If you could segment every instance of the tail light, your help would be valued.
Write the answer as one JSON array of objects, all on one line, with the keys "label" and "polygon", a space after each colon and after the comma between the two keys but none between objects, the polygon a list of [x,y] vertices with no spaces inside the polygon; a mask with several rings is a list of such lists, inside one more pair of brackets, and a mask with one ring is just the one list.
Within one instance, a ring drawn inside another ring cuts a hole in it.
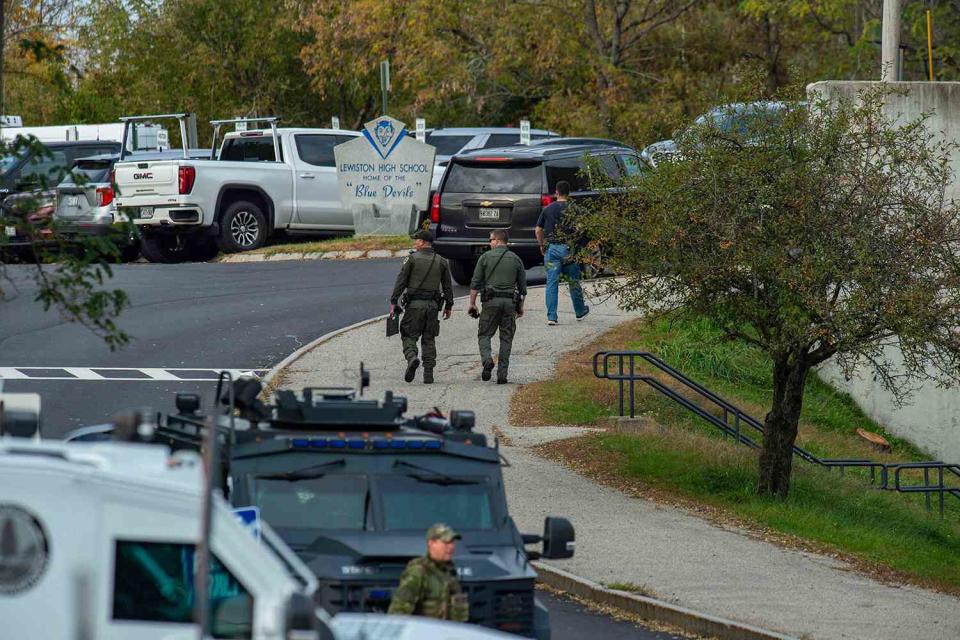
[{"label": "tail light", "polygon": [[556,201],[556,196],[549,194],[543,194],[541,197],[541,207],[545,207]]},{"label": "tail light", "polygon": [[440,223],[440,192],[434,192],[431,205],[430,212],[430,219],[432,223],[436,224]]},{"label": "tail light", "polygon": [[191,166],[181,166],[179,169],[178,178],[179,194],[189,194],[192,190],[195,180],[196,174],[195,167]]},{"label": "tail light", "polygon": [[112,187],[98,187],[96,190],[97,206],[100,207],[106,206],[112,203],[114,199],[114,192]]}]

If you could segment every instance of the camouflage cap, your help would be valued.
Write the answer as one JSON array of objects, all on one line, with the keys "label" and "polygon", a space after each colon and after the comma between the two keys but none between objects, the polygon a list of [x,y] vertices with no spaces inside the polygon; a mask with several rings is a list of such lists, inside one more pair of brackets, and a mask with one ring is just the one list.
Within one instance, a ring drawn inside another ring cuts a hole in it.
[{"label": "camouflage cap", "polygon": [[434,236],[430,231],[425,229],[421,229],[413,234],[412,238],[416,240],[422,240],[430,243],[434,242]]},{"label": "camouflage cap", "polygon": [[427,530],[426,536],[427,540],[434,540],[438,539],[444,542],[450,542],[461,539],[461,536],[448,525],[441,523],[436,523]]}]

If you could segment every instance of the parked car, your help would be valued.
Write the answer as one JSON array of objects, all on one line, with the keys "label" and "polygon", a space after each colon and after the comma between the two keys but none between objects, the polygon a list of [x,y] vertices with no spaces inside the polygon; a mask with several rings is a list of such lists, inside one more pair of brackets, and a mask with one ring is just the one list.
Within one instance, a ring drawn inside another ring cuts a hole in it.
[{"label": "parked car", "polygon": [[[119,152],[79,159],[75,161],[66,179],[56,187],[56,210],[53,217],[56,225],[56,233],[66,239],[82,236],[100,236],[118,233],[116,224],[127,219],[118,214],[112,180],[113,167],[120,157]],[[126,261],[136,259],[140,252],[139,235],[128,231],[115,239],[121,250],[121,257]],[[132,160],[140,161],[182,157],[182,151],[142,151],[126,156]],[[211,149],[191,149],[188,153],[192,159],[210,159]]]},{"label": "parked car", "polygon": [[[435,167],[431,189],[436,190],[439,185],[448,162],[454,155],[477,149],[496,148],[520,144],[520,129],[512,127],[458,127],[454,128],[440,128],[427,130],[426,143],[436,147]],[[557,133],[539,129],[531,129],[530,135],[531,143],[542,140],[560,137]]]},{"label": "parked car", "polygon": [[[759,117],[775,119],[781,116],[785,110],[797,104],[771,101],[758,101],[749,103],[734,103],[717,106],[696,118],[691,128],[701,125],[711,123],[723,132],[746,132],[752,121]],[[658,163],[673,156],[679,151],[675,140],[669,139],[656,142],[646,147],[641,154],[641,158],[651,167],[656,167]],[[679,137],[680,133],[674,136]]]},{"label": "parked car", "polygon": [[489,232],[493,229],[508,229],[510,236],[510,247],[523,261],[527,269],[543,262],[533,231],[542,209],[553,201],[556,183],[561,180],[569,181],[573,200],[594,197],[600,193],[591,183],[586,158],[594,157],[610,179],[618,179],[625,175],[636,175],[645,170],[638,156],[631,148],[608,145],[548,144],[482,150],[454,155],[437,192],[433,195],[428,223],[436,238],[434,246],[439,254],[449,259],[453,277],[459,284],[468,285],[478,256],[488,249]]},{"label": "parked car", "polygon": [[66,141],[41,143],[49,153],[49,156],[41,155],[35,147],[23,148],[0,158],[0,200],[17,193],[33,191],[42,186],[52,186],[57,184],[76,159],[99,154],[119,152],[121,143],[113,141]]},{"label": "parked car", "polygon": [[[215,159],[192,160],[185,149],[181,158],[139,161],[122,158],[116,165],[117,205],[121,213],[130,216],[141,231],[141,253],[152,262],[175,262],[208,252],[213,246],[229,253],[259,248],[276,231],[311,232],[348,232],[353,230],[353,212],[341,204],[333,148],[358,136],[358,131],[298,128],[276,128],[276,118],[254,120],[268,122],[270,128],[227,133]],[[216,126],[228,121],[215,121]]]},{"label": "parked car", "polygon": [[35,224],[49,218],[55,208],[55,193],[53,188],[62,178],[76,158],[101,153],[120,151],[120,143],[111,141],[66,141],[41,143],[48,152],[46,156],[37,145],[21,148],[0,157],[0,217],[4,218],[2,243],[6,246],[27,246],[33,241],[24,222]]}]

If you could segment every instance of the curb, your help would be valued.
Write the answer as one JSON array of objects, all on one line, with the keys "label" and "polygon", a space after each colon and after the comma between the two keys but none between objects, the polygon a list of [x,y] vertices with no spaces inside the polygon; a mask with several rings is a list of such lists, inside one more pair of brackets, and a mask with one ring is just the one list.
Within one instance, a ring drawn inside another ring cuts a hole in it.
[{"label": "curb", "polygon": [[308,352],[320,345],[347,332],[384,320],[390,314],[385,314],[361,321],[328,333],[321,336],[294,351],[268,371],[260,381],[264,389],[268,389],[276,376],[280,374],[283,370],[295,362]]},{"label": "curb", "polygon": [[796,638],[750,625],[698,612],[652,598],[607,588],[599,584],[536,561],[531,563],[537,572],[539,581],[550,587],[596,603],[614,608],[647,620],[669,625],[697,635],[726,640],[796,640]]},{"label": "curb", "polygon": [[225,263],[249,263],[314,260],[352,260],[375,259],[387,259],[407,256],[411,251],[407,249],[399,250],[375,249],[366,251],[352,250],[342,250],[323,252],[281,252],[270,254],[248,252],[224,255],[214,262]]}]

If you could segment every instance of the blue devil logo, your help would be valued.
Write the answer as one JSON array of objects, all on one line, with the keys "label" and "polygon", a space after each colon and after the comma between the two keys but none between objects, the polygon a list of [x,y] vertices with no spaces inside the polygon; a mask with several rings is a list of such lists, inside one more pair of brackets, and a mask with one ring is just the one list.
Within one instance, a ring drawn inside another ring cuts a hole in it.
[{"label": "blue devil logo", "polygon": [[388,120],[382,120],[377,123],[376,130],[376,136],[382,147],[387,148],[395,133],[395,129],[392,123]]}]

